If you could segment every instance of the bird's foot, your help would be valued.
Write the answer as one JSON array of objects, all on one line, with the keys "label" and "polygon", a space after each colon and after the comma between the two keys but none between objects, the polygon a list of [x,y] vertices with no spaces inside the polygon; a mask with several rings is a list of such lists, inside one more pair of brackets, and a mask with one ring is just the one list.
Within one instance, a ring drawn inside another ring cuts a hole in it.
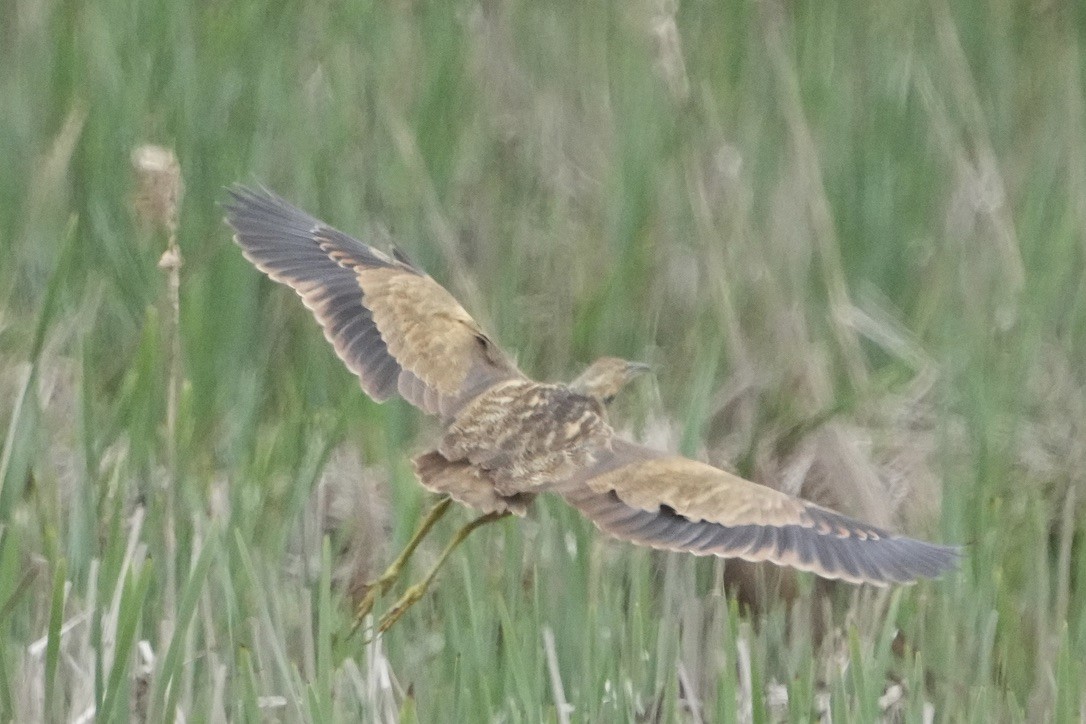
[{"label": "bird's foot", "polygon": [[365,619],[372,611],[378,598],[384,595],[395,584],[411,556],[426,535],[447,511],[451,503],[451,498],[445,497],[432,508],[423,519],[404,549],[388,567],[381,576],[365,585],[365,593],[355,612],[353,630],[357,630]]},{"label": "bird's foot", "polygon": [[384,633],[390,628],[403,616],[406,611],[423,597],[428,589],[430,580],[426,579],[407,588],[401,597],[381,618],[376,629],[378,634]]},{"label": "bird's foot", "polygon": [[[510,515],[509,511],[494,511],[480,516],[458,530],[439,556],[425,577],[419,582],[407,588],[403,595],[379,620],[376,630],[376,635],[384,633],[402,617],[406,610],[419,601],[426,592],[442,566],[455,548],[461,544],[475,529]],[[375,586],[368,591],[357,611],[354,625],[356,630],[360,626],[365,617],[369,614],[379,593],[374,593],[371,601],[371,593],[381,586],[390,587],[399,575],[398,568],[402,568],[403,561],[399,559],[375,582]],[[390,580],[385,584],[384,579],[391,576]]]},{"label": "bird's foot", "polygon": [[387,592],[399,578],[402,571],[391,566],[378,578],[364,584],[364,596],[356,608],[353,625],[357,628],[367,616],[372,612],[377,600]]}]

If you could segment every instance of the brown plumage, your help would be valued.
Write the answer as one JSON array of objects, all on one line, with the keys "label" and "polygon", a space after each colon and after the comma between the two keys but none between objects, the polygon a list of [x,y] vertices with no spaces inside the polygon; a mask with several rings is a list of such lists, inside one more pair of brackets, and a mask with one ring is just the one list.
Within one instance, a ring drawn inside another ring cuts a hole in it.
[{"label": "brown plumage", "polygon": [[227,207],[228,221],[246,258],[275,280],[294,288],[313,312],[336,351],[372,398],[381,402],[396,393],[427,412],[440,415],[446,427],[436,449],[414,458],[415,472],[425,487],[489,514],[522,513],[537,493],[557,493],[611,536],[655,548],[776,563],[855,583],[887,584],[937,576],[956,563],[957,549],[898,536],[705,464],[619,439],[607,421],[605,404],[646,366],[611,358],[600,359],[569,385],[537,383],[525,376],[444,288],[398,252],[388,255],[331,228],[270,193],[234,187]]}]

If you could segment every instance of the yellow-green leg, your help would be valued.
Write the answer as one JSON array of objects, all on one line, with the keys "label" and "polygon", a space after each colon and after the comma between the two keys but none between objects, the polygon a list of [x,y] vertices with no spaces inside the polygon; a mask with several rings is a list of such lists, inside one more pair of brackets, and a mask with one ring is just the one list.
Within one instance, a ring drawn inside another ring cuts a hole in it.
[{"label": "yellow-green leg", "polygon": [[508,511],[486,513],[464,526],[454,535],[424,579],[408,588],[402,596],[388,611],[381,619],[377,627],[377,632],[382,633],[388,630],[405,612],[409,608],[420,600],[427,590],[438,571],[455,548],[460,544],[477,528],[510,515]]},{"label": "yellow-green leg", "polygon": [[356,611],[354,623],[356,629],[363,620],[372,610],[378,598],[386,593],[398,579],[403,569],[411,556],[426,536],[447,511],[452,501],[447,497],[437,503],[426,515],[403,550],[389,566],[379,578],[367,584],[367,590]]}]

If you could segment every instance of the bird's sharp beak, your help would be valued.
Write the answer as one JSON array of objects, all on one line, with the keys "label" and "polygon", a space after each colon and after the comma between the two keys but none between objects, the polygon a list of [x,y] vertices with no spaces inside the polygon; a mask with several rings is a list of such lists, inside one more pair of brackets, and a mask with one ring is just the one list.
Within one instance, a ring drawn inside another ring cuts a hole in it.
[{"label": "bird's sharp beak", "polygon": [[628,379],[631,379],[653,370],[652,366],[646,363],[638,362],[627,362],[626,371],[626,375]]}]

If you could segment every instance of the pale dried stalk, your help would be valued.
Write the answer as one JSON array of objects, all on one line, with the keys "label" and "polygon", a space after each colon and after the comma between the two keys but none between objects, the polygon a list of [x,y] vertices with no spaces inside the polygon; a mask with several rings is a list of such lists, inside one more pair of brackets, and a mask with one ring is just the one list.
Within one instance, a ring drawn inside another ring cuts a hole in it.
[{"label": "pale dried stalk", "polygon": [[544,648],[553,694],[557,717],[560,724],[569,724],[570,720],[569,714],[572,709],[566,698],[557,659],[556,647],[553,632],[549,626],[544,626],[542,633]]},{"label": "pale dried stalk", "polygon": [[137,214],[146,222],[165,231],[167,238],[166,248],[157,265],[166,273],[168,282],[169,333],[170,337],[169,383],[167,405],[168,461],[176,483],[177,465],[177,411],[182,381],[180,327],[180,273],[182,259],[177,240],[179,212],[183,191],[183,182],[178,160],[171,149],[146,144],[133,151],[132,161],[137,176],[138,192],[135,202]]},{"label": "pale dried stalk", "polygon": [[[176,532],[174,523],[175,491],[179,481],[177,418],[183,378],[180,331],[180,273],[182,258],[177,241],[180,207],[184,189],[179,162],[172,149],[154,145],[143,145],[134,150],[131,158],[137,181],[137,192],[134,203],[137,216],[152,228],[164,231],[166,235],[166,248],[157,265],[167,276],[167,333],[170,338],[169,346],[167,404],[167,463],[169,477],[164,494],[164,533],[167,551],[166,564],[165,601],[177,607]],[[173,633],[173,622],[169,616],[163,616],[162,640],[169,640]]]}]

